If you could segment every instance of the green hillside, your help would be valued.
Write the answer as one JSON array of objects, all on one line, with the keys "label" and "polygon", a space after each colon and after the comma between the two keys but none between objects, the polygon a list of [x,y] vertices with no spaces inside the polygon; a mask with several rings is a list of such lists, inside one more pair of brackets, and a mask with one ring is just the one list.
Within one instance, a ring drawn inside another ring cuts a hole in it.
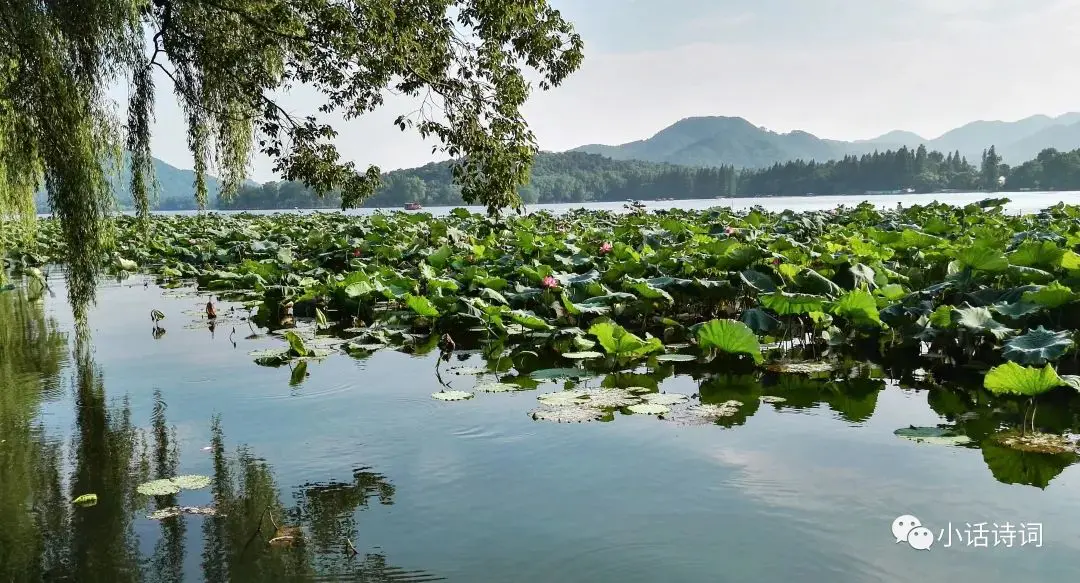
[{"label": "green hillside", "polygon": [[[737,170],[731,166],[708,168],[612,159],[582,152],[539,153],[529,182],[519,190],[526,203],[577,203],[667,198],[696,199],[739,196],[863,194],[875,191],[894,191],[910,188],[919,193],[946,190],[997,190],[999,177],[1006,177],[1006,190],[1031,189],[1080,190],[1080,150],[1061,152],[1049,148],[1033,160],[1011,168],[995,155],[969,160],[958,154],[903,147],[892,150],[822,162],[798,160],[774,164],[767,168]],[[384,183],[377,195],[364,202],[367,207],[399,208],[413,200],[427,206],[453,206],[463,204],[458,187],[453,184],[449,161],[384,174]],[[341,199],[331,196],[322,199],[297,182],[276,182],[243,188],[233,200],[221,203],[221,208],[238,209],[339,208]]]}]

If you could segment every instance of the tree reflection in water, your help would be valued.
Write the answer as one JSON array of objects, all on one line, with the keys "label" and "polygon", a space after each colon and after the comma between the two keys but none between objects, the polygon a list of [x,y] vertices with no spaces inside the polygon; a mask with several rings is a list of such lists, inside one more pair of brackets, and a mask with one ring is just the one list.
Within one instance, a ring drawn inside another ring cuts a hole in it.
[{"label": "tree reflection in water", "polygon": [[[382,554],[355,555],[347,541],[356,536],[355,514],[374,500],[390,505],[395,489],[383,476],[364,468],[355,471],[352,483],[307,484],[297,491],[294,507],[283,506],[269,465],[243,446],[228,456],[219,418],[211,421],[213,472],[211,490],[217,516],[177,516],[159,521],[160,532],[149,556],[142,556],[135,527],[148,522],[147,511],[178,505],[178,495],[149,498],[136,492],[136,486],[145,480],[178,475],[180,462],[175,431],[167,422],[167,405],[158,391],[147,432],[134,425],[128,399],[107,403],[104,378],[87,339],[76,339],[69,356],[67,336],[22,289],[0,293],[0,442],[0,581],[171,582],[202,579],[210,582],[283,581],[433,581],[441,578],[392,566]],[[51,434],[39,415],[43,403],[69,398],[62,389],[65,367],[69,365],[76,428],[67,446]],[[304,534],[302,543],[281,547],[268,544],[275,531],[271,521],[297,525]],[[202,529],[201,573],[184,572],[187,545],[199,543],[189,535],[189,527]],[[70,500],[85,493],[97,493],[97,505],[74,507]]]}]

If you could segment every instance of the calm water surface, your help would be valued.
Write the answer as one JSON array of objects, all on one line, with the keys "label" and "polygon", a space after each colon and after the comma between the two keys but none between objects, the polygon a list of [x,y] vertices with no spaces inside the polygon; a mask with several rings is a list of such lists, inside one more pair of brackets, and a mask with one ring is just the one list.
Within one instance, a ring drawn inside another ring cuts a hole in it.
[{"label": "calm water surface", "polygon": [[[382,350],[363,360],[337,355],[309,364],[309,377],[290,387],[290,369],[256,366],[249,351],[282,346],[274,337],[256,337],[245,322],[221,322],[212,333],[197,318],[206,298],[177,297],[139,279],[103,285],[91,321],[91,349],[78,351],[61,278],[53,276],[54,297],[30,304],[20,292],[0,293],[0,581],[350,581],[633,582],[799,581],[813,583],[967,581],[1076,581],[1080,576],[1080,470],[1038,455],[916,443],[895,437],[894,429],[946,422],[941,413],[985,424],[957,398],[906,387],[875,374],[850,380],[794,406],[759,403],[728,425],[684,425],[654,417],[616,414],[612,422],[561,424],[538,422],[527,416],[538,392],[560,389],[556,384],[518,393],[482,394],[463,402],[436,402],[435,358]],[[965,546],[963,530],[1006,523],[1042,524],[1042,545],[987,541],[987,547]],[[199,473],[214,477],[214,487],[149,501],[132,493],[140,479]],[[944,537],[927,552],[894,542],[889,526],[899,514],[914,514],[937,535],[953,526],[951,549]],[[754,388],[666,373],[659,388],[721,401]],[[224,516],[187,516],[157,522],[146,517],[156,506],[210,504],[213,492],[222,500]],[[269,547],[275,528],[262,515],[269,504],[275,524],[301,526],[307,545],[291,548]],[[155,339],[148,311],[162,309],[166,333]],[[95,507],[73,508],[71,498],[92,491],[100,497]],[[469,389],[474,377],[443,371],[455,388]],[[1046,414],[1076,432],[1074,411]],[[480,356],[443,366],[484,366]]]},{"label": "calm water surface", "polygon": [[[939,202],[957,205],[964,205],[990,198],[1005,197],[1012,201],[1005,206],[1006,211],[1016,213],[1032,213],[1062,202],[1069,204],[1080,204],[1080,192],[1063,191],[1041,192],[973,193],[941,193],[863,196],[847,195],[788,197],[750,197],[662,201],[643,201],[648,210],[669,209],[701,210],[716,207],[730,207],[736,210],[749,209],[757,204],[771,211],[805,211],[833,209],[840,205],[854,206],[867,201],[879,206],[893,208],[899,203],[903,206],[922,205]],[[527,210],[532,212],[544,210],[557,213],[582,208],[598,210],[623,211],[625,202],[599,202],[595,203],[550,204],[528,205]],[[400,210],[399,208],[387,209],[363,208],[347,210],[346,215],[368,215],[380,212]],[[423,211],[438,216],[448,214],[454,207],[426,207]],[[214,211],[228,213],[247,212],[257,214],[269,214],[277,212],[293,212],[284,210],[260,211]],[[197,211],[158,211],[164,215],[192,215]],[[482,213],[486,212],[485,206],[468,207],[472,212]],[[301,212],[313,212],[305,209],[297,209]]]}]

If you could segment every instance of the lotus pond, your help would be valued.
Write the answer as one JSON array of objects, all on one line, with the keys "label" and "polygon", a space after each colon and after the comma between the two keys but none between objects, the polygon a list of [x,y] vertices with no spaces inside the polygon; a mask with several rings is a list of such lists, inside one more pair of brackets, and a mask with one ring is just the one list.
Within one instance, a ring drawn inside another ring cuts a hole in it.
[{"label": "lotus pond", "polygon": [[[1080,476],[1074,469],[1080,408],[1076,332],[1080,325],[1080,208],[1060,205],[1036,214],[1010,216],[993,200],[958,208],[938,204],[883,213],[870,205],[815,213],[707,212],[537,214],[498,221],[460,211],[439,219],[421,214],[155,217],[147,226],[121,218],[111,279],[101,284],[87,339],[74,337],[53,222],[40,220],[32,240],[12,224],[1,232],[9,279],[0,295],[0,478],[0,580],[174,580],[744,581],[804,577],[811,581],[1060,580],[1080,574]],[[887,526],[900,514],[915,514],[941,538],[928,554],[896,543]],[[1039,544],[994,544],[1003,523],[1044,528]],[[987,548],[963,540],[981,522],[990,530]]]}]

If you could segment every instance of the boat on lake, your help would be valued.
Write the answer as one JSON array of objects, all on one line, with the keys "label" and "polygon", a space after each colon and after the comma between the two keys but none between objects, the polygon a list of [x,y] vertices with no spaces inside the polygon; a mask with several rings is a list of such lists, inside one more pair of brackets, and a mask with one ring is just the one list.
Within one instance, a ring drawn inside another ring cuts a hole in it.
[{"label": "boat on lake", "polygon": [[412,211],[417,210],[421,210],[422,208],[421,204],[417,202],[410,202],[405,205],[405,210],[410,210]]}]

